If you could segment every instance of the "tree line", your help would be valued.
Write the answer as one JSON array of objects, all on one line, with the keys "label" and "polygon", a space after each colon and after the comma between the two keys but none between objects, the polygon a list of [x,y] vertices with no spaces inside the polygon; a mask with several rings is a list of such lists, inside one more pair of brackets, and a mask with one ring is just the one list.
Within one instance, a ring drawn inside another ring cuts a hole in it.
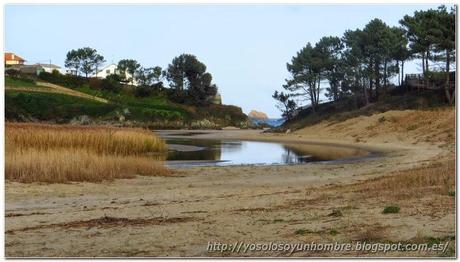
[{"label": "tree line", "polygon": [[[390,26],[379,19],[372,19],[363,29],[347,30],[342,37],[330,36],[323,37],[314,45],[308,43],[286,64],[290,77],[283,86],[283,91],[275,91],[272,97],[278,101],[278,106],[286,119],[292,118],[297,108],[296,99],[307,100],[313,112],[317,111],[320,100],[320,94],[325,89],[324,95],[329,99],[335,102],[346,97],[351,97],[363,106],[376,101],[392,86],[390,79],[397,76],[397,86],[404,86],[404,65],[408,60],[421,59],[423,77],[428,79],[435,74],[441,74],[445,80],[444,89],[446,98],[449,103],[453,103],[455,95],[449,86],[451,65],[455,59],[455,8],[449,9],[443,5],[435,9],[431,9],[424,11],[416,11],[412,16],[406,15],[399,22],[400,26]],[[439,69],[430,67],[430,62],[445,64]],[[325,88],[320,87],[326,80],[329,85]]]},{"label": "tree line", "polygon": [[[136,93],[140,96],[148,96],[152,90],[164,89],[164,79],[168,82],[169,86],[168,90],[171,98],[176,102],[200,105],[209,104],[217,93],[217,87],[212,81],[212,75],[208,72],[205,64],[198,60],[196,56],[189,54],[183,54],[174,58],[164,71],[160,66],[148,67],[143,67],[140,63],[133,59],[123,59],[118,62],[116,73],[106,77],[106,80],[114,84],[108,86],[117,86],[116,83],[121,83],[127,85],[135,85]],[[81,74],[88,78],[94,75],[96,78],[100,68],[105,61],[104,57],[96,52],[98,51],[89,47],[85,47],[69,51],[66,56],[65,65],[73,75],[78,76]]]}]

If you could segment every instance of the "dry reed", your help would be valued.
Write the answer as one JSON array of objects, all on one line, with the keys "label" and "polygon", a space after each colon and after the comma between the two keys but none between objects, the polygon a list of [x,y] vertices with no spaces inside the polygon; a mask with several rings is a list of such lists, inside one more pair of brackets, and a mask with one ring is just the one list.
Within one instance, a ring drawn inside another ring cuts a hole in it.
[{"label": "dry reed", "polygon": [[390,195],[395,198],[404,198],[408,196],[419,196],[429,192],[447,195],[450,191],[455,189],[455,162],[454,158],[449,160],[440,162],[424,167],[396,172],[394,174],[387,176],[370,180],[351,186],[351,189],[355,192],[366,194],[368,197],[377,196]]},{"label": "dry reed", "polygon": [[7,123],[5,134],[6,142],[5,171],[6,179],[21,182],[38,182],[61,183],[71,181],[82,181],[99,182],[103,180],[110,180],[120,178],[131,178],[137,175],[165,175],[170,172],[160,163],[145,153],[160,152],[167,150],[165,143],[151,132],[140,129],[59,125],[31,124],[13,124]]},{"label": "dry reed", "polygon": [[7,123],[5,133],[7,146],[17,149],[27,149],[32,148],[42,150],[61,148],[70,149],[84,149],[101,154],[128,155],[138,155],[153,152],[161,152],[166,150],[166,145],[163,140],[157,137],[151,132],[141,129],[122,128],[95,126],[50,125],[46,124],[31,124]]},{"label": "dry reed", "polygon": [[7,180],[22,182],[40,182],[59,183],[71,181],[84,181],[99,182],[103,180],[109,180],[121,178],[131,178],[136,175],[164,175],[168,174],[168,170],[149,157],[131,156],[100,155],[83,150],[73,150],[61,149],[44,151],[32,149],[30,150],[13,152],[6,155],[5,175]]}]

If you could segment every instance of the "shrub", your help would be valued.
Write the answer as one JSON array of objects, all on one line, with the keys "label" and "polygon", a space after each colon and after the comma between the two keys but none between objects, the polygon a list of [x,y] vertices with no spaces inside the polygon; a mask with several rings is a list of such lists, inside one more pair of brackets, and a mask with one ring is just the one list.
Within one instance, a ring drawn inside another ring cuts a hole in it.
[{"label": "shrub", "polygon": [[335,209],[327,216],[341,217],[343,215],[341,211],[342,210],[336,209]]},{"label": "shrub", "polygon": [[382,213],[384,214],[399,213],[400,209],[401,208],[397,205],[390,205],[385,207]]},{"label": "shrub", "polygon": [[38,77],[42,80],[55,84],[65,86],[71,88],[75,88],[82,87],[83,85],[88,83],[88,81],[86,78],[74,75],[70,75],[66,74],[66,75],[61,74],[57,71],[53,71],[53,73],[43,72],[40,73]]},{"label": "shrub", "polygon": [[295,231],[295,234],[298,235],[305,235],[307,232],[307,230],[303,229],[299,229]]},{"label": "shrub", "polygon": [[20,76],[20,71],[16,69],[10,68],[5,70],[5,75],[13,78],[16,78]]},{"label": "shrub", "polygon": [[122,85],[121,82],[122,80],[120,76],[115,74],[111,74],[101,81],[101,87],[104,91],[105,90],[117,93],[122,89]]},{"label": "shrub", "polygon": [[330,233],[330,235],[334,236],[338,234],[338,231],[335,229],[331,229],[329,233]]},{"label": "shrub", "polygon": [[140,86],[135,88],[135,93],[134,93],[136,97],[147,97],[151,95],[152,93],[152,88],[143,86]]}]

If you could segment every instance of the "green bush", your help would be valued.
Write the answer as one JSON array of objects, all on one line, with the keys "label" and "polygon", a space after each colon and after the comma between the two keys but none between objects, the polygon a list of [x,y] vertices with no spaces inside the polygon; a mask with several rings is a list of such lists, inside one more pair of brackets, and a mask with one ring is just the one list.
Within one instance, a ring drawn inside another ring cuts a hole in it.
[{"label": "green bush", "polygon": [[385,214],[395,213],[399,213],[400,209],[401,208],[397,205],[390,205],[385,207],[382,213]]},{"label": "green bush", "polygon": [[42,80],[55,84],[65,86],[71,88],[76,88],[84,86],[82,85],[88,84],[88,79],[87,79],[83,77],[73,75],[61,74],[57,71],[53,71],[53,73],[43,72],[40,73],[38,77]]},{"label": "green bush", "polygon": [[342,211],[339,209],[335,209],[327,216],[339,217],[343,216]]},{"label": "green bush", "polygon": [[120,82],[120,78],[116,75],[113,74],[108,76],[104,79],[94,78],[90,78],[88,82],[90,88],[96,90],[103,90],[115,93],[119,93],[122,88],[122,84]]},{"label": "green bush", "polygon": [[338,231],[335,229],[331,229],[329,233],[330,233],[330,235],[334,236],[338,234]]},{"label": "green bush", "polygon": [[295,234],[298,235],[305,235],[308,231],[304,229],[299,229],[295,231]]}]

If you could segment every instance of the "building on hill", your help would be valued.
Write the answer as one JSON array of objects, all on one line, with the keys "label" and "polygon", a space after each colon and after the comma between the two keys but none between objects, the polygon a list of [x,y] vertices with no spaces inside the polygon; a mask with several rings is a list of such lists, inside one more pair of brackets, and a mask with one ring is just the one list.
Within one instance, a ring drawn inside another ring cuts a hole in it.
[{"label": "building on hill", "polygon": [[[119,71],[117,65],[112,63],[112,64],[107,65],[102,68],[96,72],[93,76],[94,77],[100,78],[104,79],[108,77],[109,75],[116,74],[123,76],[124,76],[125,79],[131,79],[132,77],[132,75],[127,72],[123,72],[125,73]],[[135,80],[131,83],[136,86],[138,85],[138,82]]]},{"label": "building on hill", "polygon": [[11,69],[16,70],[23,74],[32,75],[36,75],[38,76],[41,72],[45,72],[52,73],[56,69],[59,73],[61,68],[61,67],[51,64],[44,64],[36,63],[38,64],[28,65],[20,64],[10,65],[8,69]]},{"label": "building on hill", "polygon": [[[438,76],[433,75],[426,77],[422,74],[405,74],[405,83],[409,88],[416,89],[421,90],[419,89],[424,89],[435,90],[444,89],[446,83],[444,75]],[[449,74],[449,89],[455,89],[455,83],[456,85],[455,79],[456,71],[451,71]]]},{"label": "building on hill", "polygon": [[110,64],[105,66],[99,70],[94,74],[94,77],[103,78],[105,79],[108,76],[112,74],[118,74],[117,65],[115,64]]},{"label": "building on hill", "polygon": [[212,99],[212,103],[215,104],[221,105],[222,103],[221,94],[217,91],[215,96]]},{"label": "building on hill", "polygon": [[61,67],[50,63],[48,64],[42,63],[38,63],[34,65],[41,67],[45,72],[52,73],[54,70],[58,70],[56,71],[61,72]]},{"label": "building on hill", "polygon": [[9,69],[16,70],[22,74],[38,76],[41,72],[45,71],[43,67],[39,65],[27,65],[18,64],[14,65],[10,65]]},{"label": "building on hill", "polygon": [[15,65],[23,65],[26,60],[17,55],[13,53],[8,52],[6,53],[5,54],[5,64],[6,66]]}]

